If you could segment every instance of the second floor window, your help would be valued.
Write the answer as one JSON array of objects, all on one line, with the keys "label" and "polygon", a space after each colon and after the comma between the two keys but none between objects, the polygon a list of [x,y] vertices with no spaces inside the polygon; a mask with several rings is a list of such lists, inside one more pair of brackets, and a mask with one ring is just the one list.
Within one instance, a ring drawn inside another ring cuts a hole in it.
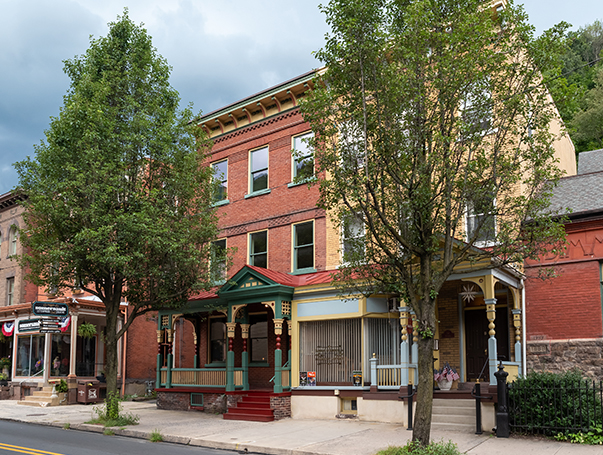
[{"label": "second floor window", "polygon": [[223,284],[226,280],[226,272],[227,274],[226,265],[226,239],[222,239],[212,242],[211,258],[212,274],[212,282],[215,284]]},{"label": "second floor window", "polygon": [[263,190],[268,188],[268,146],[250,152],[250,166],[249,164],[250,172],[250,193],[252,193]]},{"label": "second floor window", "polygon": [[227,188],[228,166],[228,161],[223,161],[212,164],[213,169],[214,173],[214,179],[217,183],[217,187],[215,191],[214,198],[214,202],[222,201],[227,199]]},{"label": "second floor window", "polygon": [[298,271],[304,269],[312,269],[314,266],[314,234],[313,229],[314,225],[312,221],[294,225],[294,271]]},{"label": "second floor window", "polygon": [[349,262],[360,255],[364,258],[365,246],[364,248],[365,227],[360,214],[352,214],[345,219],[342,225],[343,236],[342,245],[342,256],[344,262]]},{"label": "second floor window", "polygon": [[249,235],[249,264],[252,265],[264,268],[267,268],[267,231],[263,231],[259,232],[253,233]]},{"label": "second floor window", "polygon": [[7,299],[6,303],[8,307],[9,306],[15,303],[14,299],[15,285],[15,279],[16,278],[12,277],[7,279],[6,284],[6,289]]},{"label": "second floor window", "polygon": [[474,241],[477,246],[483,245],[495,241],[496,237],[496,227],[494,211],[495,207],[495,199],[490,196],[479,201],[468,203],[467,210],[467,239],[469,242]]},{"label": "second floor window", "polygon": [[312,150],[307,141],[313,137],[312,131],[293,138],[293,179],[304,180],[311,178],[314,174],[314,160]]}]

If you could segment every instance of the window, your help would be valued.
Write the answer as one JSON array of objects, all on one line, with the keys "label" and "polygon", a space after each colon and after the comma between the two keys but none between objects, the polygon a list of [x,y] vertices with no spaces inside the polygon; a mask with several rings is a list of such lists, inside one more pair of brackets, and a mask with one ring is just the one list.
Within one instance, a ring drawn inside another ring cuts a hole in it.
[{"label": "window", "polygon": [[250,152],[250,193],[257,192],[263,190],[268,189],[268,146]]},{"label": "window", "polygon": [[218,284],[223,284],[226,280],[227,269],[226,268],[226,239],[223,239],[212,242],[211,261],[211,279],[213,283]]},{"label": "window", "polygon": [[13,277],[9,277],[11,278],[7,278],[6,285],[7,300],[6,305],[8,306],[14,304],[14,296],[15,278]]},{"label": "window", "polygon": [[351,397],[340,397],[340,414],[357,415],[357,398]]},{"label": "window", "polygon": [[249,235],[249,264],[252,265],[264,268],[267,268],[267,231],[263,231],[259,232],[253,233]]},{"label": "window", "polygon": [[313,269],[314,265],[314,242],[313,221],[311,221],[294,225],[294,271],[298,271],[306,269]]},{"label": "window", "polygon": [[340,134],[339,143],[341,158],[341,163],[344,170],[349,172],[357,171],[365,166],[365,147],[364,134],[359,125],[354,122],[351,121],[340,124],[339,131]]},{"label": "window", "polygon": [[267,315],[265,314],[251,314],[249,319],[250,325],[249,332],[251,356],[251,362],[259,362],[268,363],[268,330]]},{"label": "window", "polygon": [[343,233],[342,250],[342,258],[344,262],[349,262],[356,258],[364,258],[365,248],[364,242],[365,232],[365,228],[364,223],[360,214],[349,214],[351,215],[344,220],[342,228]]},{"label": "window", "polygon": [[214,198],[214,202],[226,201],[227,197],[227,188],[228,166],[228,162],[229,161],[225,160],[212,164],[214,175],[214,179],[217,183],[217,187],[215,191]]},{"label": "window", "polygon": [[491,92],[488,79],[480,84],[476,83],[472,84],[468,88],[461,106],[461,117],[463,121],[465,134],[470,134],[487,132],[491,128],[492,118],[492,105]]},{"label": "window", "polygon": [[53,334],[51,341],[51,356],[52,362],[50,366],[51,370],[50,375],[55,377],[62,376],[67,376],[69,372],[70,344],[70,335],[68,331],[64,334]]},{"label": "window", "polygon": [[226,317],[210,318],[210,363],[222,362],[226,362],[226,337],[227,333],[226,328]]},{"label": "window", "polygon": [[314,174],[314,164],[313,151],[307,141],[313,137],[312,131],[293,138],[293,178],[299,180],[306,180],[311,178]]},{"label": "window", "polygon": [[42,371],[44,367],[45,335],[28,335],[26,336],[19,336],[17,342],[17,358],[15,376],[32,376]]},{"label": "window", "polygon": [[17,253],[17,227],[14,225],[10,228],[8,241],[9,245],[8,244],[9,251],[9,256],[16,255]]},{"label": "window", "polygon": [[474,241],[477,245],[490,243],[495,240],[496,236],[495,215],[494,216],[495,202],[495,198],[486,196],[477,201],[468,203],[467,212],[467,242]]}]

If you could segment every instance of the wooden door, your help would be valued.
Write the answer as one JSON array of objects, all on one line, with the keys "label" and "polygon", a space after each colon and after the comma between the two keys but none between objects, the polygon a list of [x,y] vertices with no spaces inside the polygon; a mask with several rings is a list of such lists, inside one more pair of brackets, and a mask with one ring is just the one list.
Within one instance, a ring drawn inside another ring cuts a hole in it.
[{"label": "wooden door", "polygon": [[[489,371],[488,366],[483,367],[487,363],[488,357],[488,344],[489,332],[487,315],[484,307],[477,309],[465,310],[466,357],[466,365],[467,381],[475,381],[483,370],[481,377],[481,381],[489,382]],[[496,312],[495,327],[497,342],[497,354],[509,360],[508,320],[507,307],[499,307]]]}]

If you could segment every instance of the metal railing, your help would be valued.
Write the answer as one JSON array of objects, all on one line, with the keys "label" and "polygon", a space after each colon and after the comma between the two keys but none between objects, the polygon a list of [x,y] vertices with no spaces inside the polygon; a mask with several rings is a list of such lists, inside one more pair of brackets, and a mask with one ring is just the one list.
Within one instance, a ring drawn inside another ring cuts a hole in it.
[{"label": "metal railing", "polygon": [[560,432],[587,432],[603,424],[603,381],[583,380],[552,380],[548,383],[540,386],[536,386],[520,381],[508,384],[508,403],[510,426],[511,431],[518,433],[535,433],[549,435],[554,435]]}]

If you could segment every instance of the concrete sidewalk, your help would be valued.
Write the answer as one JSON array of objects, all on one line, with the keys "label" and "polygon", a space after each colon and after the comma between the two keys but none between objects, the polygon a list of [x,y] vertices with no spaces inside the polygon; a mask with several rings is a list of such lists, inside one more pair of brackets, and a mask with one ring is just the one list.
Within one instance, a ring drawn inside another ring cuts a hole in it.
[{"label": "concrete sidewalk", "polygon": [[[140,424],[116,430],[114,434],[149,439],[151,431],[158,430],[166,441],[212,448],[235,450],[278,455],[311,455],[315,454],[346,455],[373,455],[379,450],[392,445],[404,445],[411,437],[412,432],[399,425],[348,420],[308,420],[286,419],[280,421],[265,423],[223,420],[221,415],[180,411],[158,410],[154,402],[123,402],[124,411],[140,416]],[[533,438],[516,438],[502,439],[491,436],[437,431],[432,433],[432,440],[453,440],[462,452],[473,455],[586,455],[603,454],[602,446],[585,446]],[[97,416],[92,405],[74,405],[42,408],[18,405],[14,400],[1,400],[0,405],[0,419],[57,426],[63,428],[68,424],[70,429],[100,432],[105,428],[83,423]]]}]

